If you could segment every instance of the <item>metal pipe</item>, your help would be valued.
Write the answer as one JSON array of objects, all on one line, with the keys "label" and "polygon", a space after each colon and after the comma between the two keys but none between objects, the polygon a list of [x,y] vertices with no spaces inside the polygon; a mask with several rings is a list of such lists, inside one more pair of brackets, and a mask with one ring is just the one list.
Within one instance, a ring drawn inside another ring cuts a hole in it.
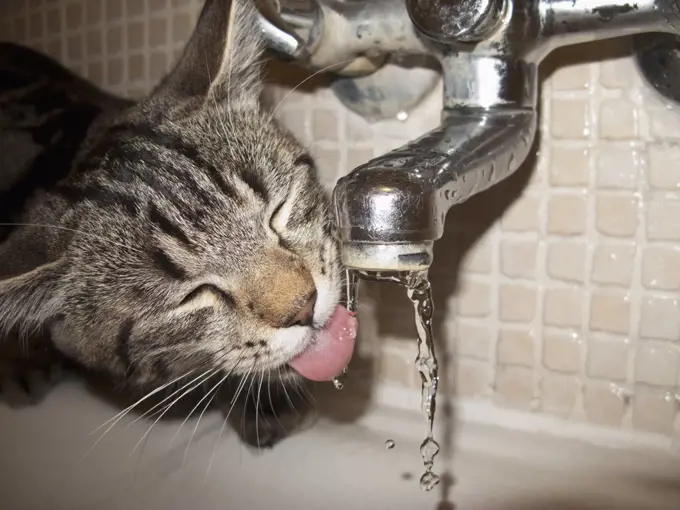
[{"label": "metal pipe", "polygon": [[629,1],[597,0],[542,0],[539,5],[542,22],[542,33],[544,38],[549,38],[553,46],[562,46],[615,37],[652,32],[661,32],[680,33],[680,18],[678,3],[673,0],[633,0]]},{"label": "metal pipe", "polygon": [[333,0],[310,0],[280,1],[279,11],[275,10],[272,0],[255,0],[261,15],[261,29],[269,48],[288,59],[293,59],[310,69],[324,69],[333,68],[334,72],[339,72],[353,61],[392,54],[408,55],[413,54],[419,55],[428,54],[429,50],[421,40],[416,29],[409,19],[404,0],[339,1]]},{"label": "metal pipe", "polygon": [[431,263],[433,242],[442,236],[447,209],[466,200],[511,175],[526,159],[536,133],[537,66],[552,49],[560,46],[644,32],[667,32],[680,35],[680,11],[677,0],[470,0],[395,0],[349,1],[319,0],[323,22],[323,33],[306,64],[317,68],[365,55],[390,53],[432,55],[440,61],[444,79],[444,108],[440,127],[396,150],[365,163],[338,181],[333,197],[341,243],[341,255],[346,267],[373,271],[426,269]]},{"label": "metal pipe", "polygon": [[[678,15],[670,9],[671,0],[651,0],[631,6],[596,0],[510,0],[506,6],[498,28],[484,40],[471,44],[464,40],[452,38],[433,22],[428,26],[427,37],[439,43],[428,47],[439,58],[444,76],[444,109],[441,126],[417,140],[360,166],[337,182],[334,197],[343,261],[348,268],[381,271],[425,269],[431,263],[433,243],[443,234],[445,216],[449,208],[470,198],[510,176],[527,157],[536,133],[537,66],[551,49],[563,45],[643,31],[676,30]],[[407,1],[408,6],[457,3],[453,0]]]}]

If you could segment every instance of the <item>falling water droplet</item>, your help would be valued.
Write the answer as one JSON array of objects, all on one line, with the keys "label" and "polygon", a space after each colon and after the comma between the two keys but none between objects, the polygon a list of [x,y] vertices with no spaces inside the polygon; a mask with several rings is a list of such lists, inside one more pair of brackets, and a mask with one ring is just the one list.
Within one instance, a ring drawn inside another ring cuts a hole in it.
[{"label": "falling water droplet", "polygon": [[390,439],[388,439],[385,443],[385,447],[388,449],[393,449],[395,446],[395,441]]},{"label": "falling water droplet", "polygon": [[342,374],[344,375],[348,373],[348,366],[345,366],[343,369]]},{"label": "falling water droplet", "polygon": [[432,490],[440,481],[440,477],[431,471],[426,471],[422,476],[420,480],[420,485],[421,489],[428,492]]},{"label": "falling water droplet", "polygon": [[337,378],[333,378],[332,381],[336,390],[342,390],[344,386]]},{"label": "falling water droplet", "polygon": [[409,115],[406,111],[401,111],[396,114],[397,121],[398,120],[404,122],[408,119]]}]

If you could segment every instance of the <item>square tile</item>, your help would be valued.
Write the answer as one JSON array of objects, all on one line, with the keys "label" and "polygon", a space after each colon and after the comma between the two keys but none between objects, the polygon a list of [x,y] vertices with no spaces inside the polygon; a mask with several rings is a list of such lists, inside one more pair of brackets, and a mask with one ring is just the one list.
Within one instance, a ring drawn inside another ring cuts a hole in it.
[{"label": "square tile", "polygon": [[588,148],[584,147],[566,147],[555,145],[550,147],[549,182],[552,187],[584,187],[588,185],[590,170],[590,152]]},{"label": "square tile", "polygon": [[680,246],[648,246],[644,248],[642,263],[642,284],[648,289],[653,290],[680,291]]},{"label": "square tile", "polygon": [[667,343],[644,341],[638,346],[635,363],[635,379],[636,383],[642,383],[656,386],[675,387],[680,373],[680,346]]},{"label": "square tile", "polygon": [[601,101],[599,113],[599,136],[604,139],[617,140],[634,139],[637,135],[637,114],[635,106],[633,102],[626,98],[611,98]]},{"label": "square tile", "polygon": [[515,329],[503,328],[499,333],[497,348],[497,363],[505,365],[519,365],[532,368],[535,364],[536,340],[535,336],[532,331],[525,329]]},{"label": "square tile", "polygon": [[622,238],[630,238],[634,237],[638,226],[639,204],[639,200],[635,197],[631,196],[605,195],[603,194],[597,197],[596,208],[596,225],[598,230],[602,235],[606,236]]},{"label": "square tile", "polygon": [[574,412],[580,390],[580,385],[577,378],[569,375],[553,373],[548,373],[543,376],[540,383],[541,399],[541,408],[543,411],[565,417],[570,416]]},{"label": "square tile", "polygon": [[312,132],[315,140],[338,141],[338,117],[336,112],[332,110],[318,109],[314,109],[312,116]]},{"label": "square tile", "polygon": [[533,406],[534,398],[534,371],[528,368],[512,366],[502,366],[497,369],[495,384],[495,399],[498,404],[515,408],[526,410],[530,410]]},{"label": "square tile", "polygon": [[635,246],[627,244],[618,245],[599,244],[595,249],[593,256],[591,279],[594,283],[613,285],[624,287],[628,287],[631,283],[634,268]]},{"label": "square tile", "polygon": [[547,273],[551,278],[564,281],[580,283],[585,280],[587,253],[587,245],[582,242],[560,241],[548,243],[547,258]]},{"label": "square tile", "polygon": [[386,351],[384,348],[380,358],[379,369],[379,376],[381,380],[387,381],[405,387],[414,387],[416,374],[412,363],[408,361],[398,353]]},{"label": "square tile", "polygon": [[493,379],[493,372],[490,366],[486,363],[467,359],[462,359],[458,364],[456,372],[455,394],[460,397],[468,397],[472,398],[489,397],[492,391]]},{"label": "square tile", "polygon": [[473,323],[460,319],[457,322],[457,332],[455,340],[455,345],[456,351],[459,356],[481,360],[489,360],[493,341],[493,329],[487,326]]},{"label": "square tile", "polygon": [[491,314],[492,305],[491,304],[491,290],[488,284],[471,280],[467,280],[463,282],[456,299],[457,303],[457,312],[460,317],[485,317]]},{"label": "square tile", "polygon": [[591,338],[588,343],[587,363],[586,372],[589,377],[595,379],[600,379],[612,381],[625,381],[628,373],[628,359],[631,351],[631,347],[629,343],[619,338],[608,338]]},{"label": "square tile", "polygon": [[504,322],[528,323],[535,317],[537,300],[537,288],[519,284],[502,284],[499,291],[500,295],[499,311],[500,320]]},{"label": "square tile", "polygon": [[646,295],[642,298],[641,316],[639,330],[641,336],[650,339],[657,339],[675,341],[680,341],[680,299],[673,297]]},{"label": "square tile", "polygon": [[583,343],[578,333],[565,331],[544,331],[542,336],[543,342],[543,365],[548,369],[556,372],[569,373],[576,373],[580,371],[582,365],[583,347]]},{"label": "square tile", "polygon": [[550,115],[550,131],[553,137],[557,139],[579,140],[587,138],[591,130],[589,102],[584,99],[560,99],[552,99]]},{"label": "square tile", "polygon": [[668,394],[662,391],[648,391],[644,389],[636,389],[633,401],[633,425],[635,429],[647,432],[657,433],[669,435],[673,434],[674,422],[677,411],[677,402]]},{"label": "square tile", "polygon": [[475,243],[465,254],[462,264],[462,270],[469,273],[486,274],[490,273],[492,270],[492,260],[493,256],[491,248],[491,244],[488,239],[482,239]]},{"label": "square tile", "polygon": [[505,213],[502,218],[502,226],[505,231],[523,232],[536,231],[540,230],[540,225],[541,217],[539,212],[540,202],[536,196],[525,195],[513,203]]},{"label": "square tile", "polygon": [[611,144],[600,144],[597,150],[597,185],[599,189],[631,190],[636,189],[644,156],[640,151],[630,147],[623,147]]},{"label": "square tile", "polygon": [[651,241],[680,241],[680,221],[677,220],[680,218],[680,200],[674,199],[668,199],[661,201],[654,200],[647,203],[646,221],[647,239]]},{"label": "square tile", "polygon": [[589,62],[581,64],[569,65],[558,68],[550,78],[553,90],[558,91],[580,91],[589,89],[591,75]]},{"label": "square tile", "polygon": [[602,331],[611,333],[628,334],[630,326],[631,310],[630,297],[628,293],[623,291],[603,290],[597,290],[592,293],[590,307],[590,331]]},{"label": "square tile", "polygon": [[650,187],[654,189],[663,190],[676,191],[680,190],[680,146],[664,143],[653,143],[648,146],[649,162],[647,176],[647,180]]},{"label": "square tile", "polygon": [[548,233],[561,236],[569,236],[580,235],[585,233],[587,213],[587,201],[585,196],[581,195],[555,195],[550,198],[548,206]]},{"label": "square tile", "polygon": [[545,296],[543,324],[550,326],[573,328],[580,327],[583,320],[582,314],[583,292],[577,289],[565,288],[551,288],[546,290]]},{"label": "square tile", "polygon": [[586,382],[584,393],[584,403],[587,419],[591,422],[600,425],[615,427],[621,426],[626,407],[623,399],[617,395],[610,383],[596,382]]},{"label": "square tile", "polygon": [[537,256],[537,243],[530,241],[523,241],[503,240],[500,247],[501,252],[500,257],[501,269],[502,273],[511,278],[518,278],[531,279],[535,277]]}]

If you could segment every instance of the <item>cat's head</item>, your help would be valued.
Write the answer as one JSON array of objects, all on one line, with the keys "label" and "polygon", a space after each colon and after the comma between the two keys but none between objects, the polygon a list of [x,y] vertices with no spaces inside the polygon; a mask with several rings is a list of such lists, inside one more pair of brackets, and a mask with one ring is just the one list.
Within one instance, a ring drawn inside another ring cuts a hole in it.
[{"label": "cat's head", "polygon": [[0,283],[0,300],[5,326],[49,321],[56,347],[86,366],[143,382],[165,382],[192,372],[274,377],[293,373],[290,366],[313,380],[334,377],[348,359],[354,343],[354,321],[340,304],[343,279],[328,200],[318,180],[313,162],[302,146],[272,120],[271,112],[261,105],[260,46],[252,11],[240,2],[208,0],[193,36],[175,68],[150,95],[110,129],[79,174],[59,188],[57,200],[72,200],[73,206],[60,225],[72,229],[62,258],[21,276]]}]

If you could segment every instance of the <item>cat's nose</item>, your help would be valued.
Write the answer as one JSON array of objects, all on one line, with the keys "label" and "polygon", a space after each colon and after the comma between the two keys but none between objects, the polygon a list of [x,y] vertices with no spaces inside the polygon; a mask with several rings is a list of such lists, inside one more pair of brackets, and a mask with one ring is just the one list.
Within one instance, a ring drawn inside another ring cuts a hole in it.
[{"label": "cat's nose", "polygon": [[307,326],[312,324],[314,307],[317,299],[317,291],[313,276],[300,259],[279,248],[264,252],[250,272],[244,274],[244,287],[249,289],[251,300],[249,306],[256,317],[270,327],[277,328],[286,328],[298,325]]},{"label": "cat's nose", "polygon": [[315,289],[302,305],[298,311],[284,327],[301,326],[310,326],[313,322],[314,307],[317,299],[317,293]]}]

